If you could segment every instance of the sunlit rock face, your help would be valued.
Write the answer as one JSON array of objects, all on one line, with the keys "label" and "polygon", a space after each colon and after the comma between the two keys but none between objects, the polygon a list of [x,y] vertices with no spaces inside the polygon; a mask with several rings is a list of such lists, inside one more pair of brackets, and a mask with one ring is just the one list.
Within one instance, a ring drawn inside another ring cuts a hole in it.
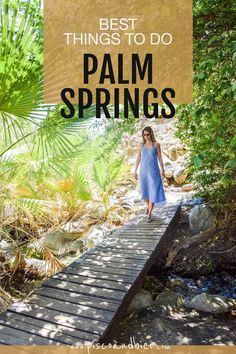
[{"label": "sunlit rock face", "polygon": [[196,295],[189,304],[188,307],[195,309],[199,311],[202,311],[210,313],[223,313],[228,312],[231,310],[235,310],[236,308],[236,300],[234,299],[230,299],[223,296],[218,295],[214,295],[203,293],[202,294]]}]

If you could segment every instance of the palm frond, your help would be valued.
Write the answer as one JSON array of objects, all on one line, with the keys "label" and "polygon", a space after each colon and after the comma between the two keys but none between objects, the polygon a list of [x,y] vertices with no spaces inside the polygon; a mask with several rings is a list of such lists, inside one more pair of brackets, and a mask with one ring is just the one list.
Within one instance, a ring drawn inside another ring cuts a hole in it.
[{"label": "palm frond", "polygon": [[54,203],[44,200],[38,200],[29,198],[19,197],[20,198],[16,198],[16,206],[28,216],[31,218],[34,217],[47,217],[48,213],[49,213],[50,207],[54,207]]}]

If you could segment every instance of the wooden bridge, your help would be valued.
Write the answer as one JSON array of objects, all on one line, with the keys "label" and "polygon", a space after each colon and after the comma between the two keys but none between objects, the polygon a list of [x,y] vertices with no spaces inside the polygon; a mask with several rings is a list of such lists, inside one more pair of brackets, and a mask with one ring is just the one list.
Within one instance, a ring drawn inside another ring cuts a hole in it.
[{"label": "wooden bridge", "polygon": [[0,315],[0,345],[59,345],[78,345],[89,342],[107,343],[112,339],[119,322],[123,317],[136,292],[141,286],[144,278],[153,264],[158,264],[164,256],[165,246],[168,242],[174,229],[180,213],[180,205],[168,205],[154,212],[154,220],[150,223],[146,223],[146,217],[140,215],[124,227],[117,229],[102,243],[84,254],[67,268],[44,282],[42,286],[35,291],[33,296],[28,302],[16,303],[5,312]]}]

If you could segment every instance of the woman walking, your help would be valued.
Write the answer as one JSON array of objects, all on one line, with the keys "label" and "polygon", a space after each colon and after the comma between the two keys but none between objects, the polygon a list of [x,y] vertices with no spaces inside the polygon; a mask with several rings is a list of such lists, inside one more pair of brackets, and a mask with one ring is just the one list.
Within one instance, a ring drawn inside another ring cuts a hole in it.
[{"label": "woman walking", "polygon": [[[152,222],[152,217],[151,217],[154,205],[161,206],[166,205],[166,200],[162,180],[161,175],[164,177],[164,166],[161,154],[161,150],[160,145],[155,139],[153,131],[151,127],[145,127],[142,132],[143,142],[139,146],[138,154],[135,169],[135,178],[138,179],[137,171],[141,161],[139,177],[141,193],[141,198],[145,201],[147,205],[147,209],[146,213],[148,222]],[[158,160],[161,168],[161,174],[159,170]]]}]

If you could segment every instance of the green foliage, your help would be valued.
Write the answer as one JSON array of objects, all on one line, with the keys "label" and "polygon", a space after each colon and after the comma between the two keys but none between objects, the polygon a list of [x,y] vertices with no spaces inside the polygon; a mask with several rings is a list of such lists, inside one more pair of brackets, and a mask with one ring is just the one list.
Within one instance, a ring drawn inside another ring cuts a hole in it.
[{"label": "green foliage", "polygon": [[40,2],[33,1],[1,0],[0,5],[0,42],[0,120],[1,128],[4,132],[4,143],[8,143],[20,138],[26,134],[28,125],[32,118],[30,115],[35,115],[34,111],[38,108],[42,98],[42,51],[43,47],[42,36],[42,16],[40,6]]},{"label": "green foliage", "polygon": [[[47,222],[45,218],[57,216],[67,212],[72,215],[79,210],[83,211],[84,204],[94,198],[91,187],[99,186],[99,169],[108,169],[106,179],[102,182],[106,191],[118,177],[118,170],[123,168],[118,156],[115,164],[107,166],[110,154],[116,149],[123,134],[132,131],[134,119],[121,120],[117,121],[112,119],[100,123],[94,120],[95,112],[94,107],[89,108],[85,113],[85,119],[65,119],[61,117],[60,111],[62,106],[47,106],[43,104],[43,66],[43,24],[41,4],[41,0],[0,0],[0,149],[0,209],[3,213],[6,204],[12,210],[18,209],[20,215],[26,216],[30,222],[34,217]],[[93,170],[96,162],[97,176],[94,181]],[[102,134],[96,134],[99,126],[104,129]]]},{"label": "green foliage", "polygon": [[231,207],[235,204],[236,152],[236,105],[235,101],[236,87],[236,30],[235,26],[236,4],[234,0],[195,0],[194,9],[194,81],[193,104],[185,106],[183,105],[178,108],[178,135],[181,139],[190,149],[191,153],[190,168],[194,182],[200,194],[206,197],[218,206]]},{"label": "green foliage", "polygon": [[213,260],[209,258],[204,258],[206,259],[198,259],[196,263],[197,263],[197,270],[209,272],[213,272],[215,270],[215,266]]}]

